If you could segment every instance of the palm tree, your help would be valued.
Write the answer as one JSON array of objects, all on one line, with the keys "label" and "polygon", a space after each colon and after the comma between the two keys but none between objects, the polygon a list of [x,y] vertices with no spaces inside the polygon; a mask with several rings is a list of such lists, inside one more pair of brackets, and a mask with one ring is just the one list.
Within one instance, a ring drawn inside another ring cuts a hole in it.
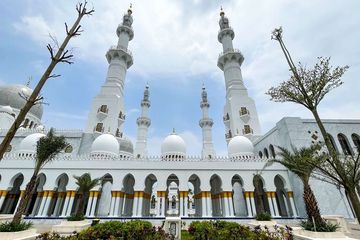
[{"label": "palm tree", "polygon": [[84,214],[85,200],[88,199],[89,194],[90,190],[100,184],[100,182],[101,178],[99,178],[91,179],[90,173],[87,173],[81,176],[73,176],[76,180],[76,184],[78,185],[79,189],[78,188],[79,198],[79,205],[76,214],[76,216],[79,216]]},{"label": "palm tree", "polygon": [[269,160],[265,167],[272,165],[274,163],[278,163],[284,166],[289,170],[298,176],[301,180],[303,184],[304,190],[303,195],[303,199],[305,204],[308,221],[312,222],[314,217],[315,224],[318,226],[322,226],[326,223],[321,216],[317,201],[315,196],[309,184],[310,177],[314,170],[316,165],[324,161],[324,156],[318,155],[318,151],[322,148],[318,143],[309,147],[303,147],[298,149],[292,146],[292,152],[287,149],[282,147],[278,147],[280,159],[273,159]]},{"label": "palm tree", "polygon": [[22,216],[25,213],[26,207],[31,197],[31,193],[34,189],[38,175],[41,169],[48,163],[52,161],[55,157],[59,153],[69,145],[65,140],[65,136],[54,136],[54,130],[51,128],[47,135],[39,139],[37,143],[35,161],[35,165],[32,177],[26,186],[24,194],[20,201],[19,205],[13,218],[12,223],[14,224],[18,224],[21,222]]}]

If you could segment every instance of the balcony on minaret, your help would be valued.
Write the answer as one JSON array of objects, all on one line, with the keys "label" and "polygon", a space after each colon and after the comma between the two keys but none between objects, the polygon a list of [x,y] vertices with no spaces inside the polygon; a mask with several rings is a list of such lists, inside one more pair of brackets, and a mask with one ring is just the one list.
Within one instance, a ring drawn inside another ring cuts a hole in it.
[{"label": "balcony on minaret", "polygon": [[103,123],[97,123],[97,124],[94,128],[94,132],[101,133],[105,132],[104,131],[104,128]]},{"label": "balcony on minaret", "polygon": [[109,64],[112,60],[113,59],[124,59],[128,69],[133,63],[133,57],[131,51],[127,49],[127,48],[120,45],[116,45],[118,46],[111,46],[109,50],[107,51],[106,56]]},{"label": "balcony on minaret", "polygon": [[252,135],[253,133],[253,129],[249,126],[251,125],[244,125],[244,129],[242,129],[243,136],[244,135]]},{"label": "balcony on minaret", "polygon": [[232,134],[230,129],[227,134],[226,132],[225,135],[225,139],[228,140],[232,138]]},{"label": "balcony on minaret", "polygon": [[100,106],[102,107],[98,108],[97,113],[97,117],[102,120],[106,117],[108,116],[108,110],[109,110],[107,106],[108,105],[102,105]]},{"label": "balcony on minaret", "polygon": [[229,126],[230,124],[230,117],[228,113],[225,113],[227,114],[223,116],[223,121],[226,126]]},{"label": "balcony on minaret", "polygon": [[121,113],[123,112],[121,110],[118,116],[118,121],[120,126],[125,120],[125,116],[126,118],[125,114]]},{"label": "balcony on minaret", "polygon": [[237,62],[241,66],[244,60],[244,58],[242,54],[239,49],[229,48],[227,49],[226,49],[221,53],[219,54],[217,66],[222,70],[224,70],[224,67],[226,63],[233,60]]},{"label": "balcony on minaret", "polygon": [[241,107],[240,112],[239,110],[240,117],[243,122],[248,122],[250,119],[250,114],[249,110],[245,107]]},{"label": "balcony on minaret", "polygon": [[123,137],[123,133],[119,131],[121,130],[117,129],[115,135],[115,137],[122,138]]}]

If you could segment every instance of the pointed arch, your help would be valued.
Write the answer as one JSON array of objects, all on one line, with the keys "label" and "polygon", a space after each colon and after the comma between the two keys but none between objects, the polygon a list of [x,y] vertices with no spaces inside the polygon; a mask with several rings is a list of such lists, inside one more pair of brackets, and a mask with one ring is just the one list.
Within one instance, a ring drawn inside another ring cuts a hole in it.
[{"label": "pointed arch", "polygon": [[275,158],[276,156],[275,150],[273,145],[271,144],[270,143],[269,148],[271,155],[272,158]]},{"label": "pointed arch", "polygon": [[14,212],[20,197],[21,192],[20,188],[23,183],[24,179],[24,175],[22,173],[18,173],[11,179],[10,184],[10,189],[6,196],[2,205],[2,208],[0,209],[0,213],[5,214],[13,214]]},{"label": "pointed arch", "polygon": [[338,139],[338,140],[342,149],[343,153],[346,155],[353,155],[352,149],[351,149],[347,138],[344,134],[340,133],[337,135]]},{"label": "pointed arch", "polygon": [[239,174],[237,174],[232,177],[232,178],[233,198],[233,204],[234,208],[235,216],[248,216],[248,212],[247,211],[248,207],[246,203],[245,196],[245,192],[243,186],[243,181]]},{"label": "pointed arch", "polygon": [[156,189],[154,189],[156,186],[158,181],[155,175],[151,173],[152,174],[148,174],[144,181],[145,188],[144,189],[144,196],[142,210],[143,210],[142,215],[143,216],[147,216],[154,215],[156,214],[156,210],[157,194]]},{"label": "pointed arch", "polygon": [[351,136],[352,140],[358,151],[359,153],[360,151],[360,139],[359,135],[358,135],[355,133],[354,132]]},{"label": "pointed arch", "polygon": [[221,200],[222,200],[222,191],[223,193],[222,184],[222,179],[217,174],[213,174],[210,178],[210,188],[212,200],[212,212],[213,216],[223,216],[224,211],[224,207]]},{"label": "pointed arch", "polygon": [[129,173],[129,174],[126,175],[123,180],[123,190],[122,190],[124,193],[124,203],[121,211],[123,216],[132,216],[133,212],[134,192],[135,179],[133,175]]},{"label": "pointed arch", "polygon": [[256,212],[258,214],[263,212],[267,212],[270,213],[270,209],[269,204],[267,200],[267,197],[265,189],[265,182],[263,178],[258,174],[256,175],[255,175],[253,179],[254,191],[254,196]]},{"label": "pointed arch", "polygon": [[283,217],[288,217],[294,214],[291,211],[291,205],[285,186],[286,186],[286,182],[284,178],[280,175],[279,174],[274,177],[274,183],[276,187],[276,194],[275,196],[279,214]]}]

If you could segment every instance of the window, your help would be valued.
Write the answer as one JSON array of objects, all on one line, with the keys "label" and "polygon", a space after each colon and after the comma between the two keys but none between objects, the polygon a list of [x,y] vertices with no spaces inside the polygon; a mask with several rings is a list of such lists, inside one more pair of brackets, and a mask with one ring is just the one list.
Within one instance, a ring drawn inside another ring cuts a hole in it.
[{"label": "window", "polygon": [[104,126],[103,128],[103,123],[97,123],[95,130],[97,132],[103,132]]},{"label": "window", "polygon": [[73,151],[73,147],[70,145],[65,148],[65,153],[71,153]]},{"label": "window", "polygon": [[101,105],[101,107],[99,109],[100,112],[104,113],[108,113],[108,110],[107,105]]},{"label": "window", "polygon": [[10,145],[9,145],[6,150],[5,152],[10,152],[12,150],[12,146]]},{"label": "window", "polygon": [[250,125],[244,125],[244,134],[251,134],[252,132],[252,128],[251,130]]},{"label": "window", "polygon": [[338,140],[342,149],[344,154],[347,155],[352,155],[352,152],[347,140],[346,136],[340,133],[339,135],[338,133]]},{"label": "window", "polygon": [[25,129],[27,127],[29,123],[29,119],[25,119],[23,126]]},{"label": "window", "polygon": [[273,158],[275,158],[276,157],[275,150],[272,144],[271,143],[269,147],[270,151],[270,152]]},{"label": "window", "polygon": [[116,132],[115,136],[118,137],[120,137],[121,138],[123,134],[122,135],[122,131],[121,133],[119,129],[117,129]]},{"label": "window", "polygon": [[259,157],[262,158],[263,156],[263,154],[260,150],[259,152]]},{"label": "window", "polygon": [[264,149],[264,153],[266,158],[269,158],[268,150],[265,148]]},{"label": "window", "polygon": [[125,120],[125,114],[121,113],[123,112],[121,110],[118,117],[123,120]]},{"label": "window", "polygon": [[354,133],[351,135],[352,139],[352,140],[355,146],[357,147],[358,151],[360,151],[360,139],[359,135],[358,135]]},{"label": "window", "polygon": [[30,128],[32,128],[34,123],[35,122],[31,121],[29,127]]},{"label": "window", "polygon": [[240,116],[244,115],[249,114],[249,112],[246,107],[241,107],[240,112]]}]

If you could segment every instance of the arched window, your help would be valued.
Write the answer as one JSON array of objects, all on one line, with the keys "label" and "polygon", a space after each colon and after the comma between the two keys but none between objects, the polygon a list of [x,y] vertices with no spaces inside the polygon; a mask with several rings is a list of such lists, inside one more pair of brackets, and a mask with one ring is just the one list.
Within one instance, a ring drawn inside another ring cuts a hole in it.
[{"label": "arched window", "polygon": [[346,136],[340,133],[339,135],[338,133],[338,140],[342,149],[344,154],[347,155],[352,155],[352,152],[347,139]]},{"label": "arched window", "polygon": [[264,154],[266,158],[269,158],[268,150],[265,148],[264,149]]},{"label": "arched window", "polygon": [[6,150],[5,152],[10,152],[12,149],[12,145],[9,145]]},{"label": "arched window", "polygon": [[271,143],[269,147],[270,151],[270,152],[273,158],[275,158],[276,157],[275,150],[272,144]]},{"label": "arched window", "polygon": [[65,153],[72,153],[73,149],[74,148],[70,145],[68,145],[65,149]]},{"label": "arched window", "polygon": [[358,135],[354,133],[351,135],[352,139],[352,140],[355,146],[357,147],[358,151],[360,151],[360,139],[359,135]]},{"label": "arched window", "polygon": [[262,158],[263,156],[263,154],[260,150],[259,152],[259,157]]},{"label": "arched window", "polygon": [[29,119],[25,119],[23,126],[25,129],[27,127],[29,123]]},{"label": "arched window", "polygon": [[101,105],[101,106],[98,111],[102,112],[103,113],[108,113],[108,110],[107,105]]},{"label": "arched window", "polygon": [[328,136],[330,140],[332,145],[336,152],[338,152],[338,150],[336,146],[335,142],[332,136],[333,135],[328,134]]}]

